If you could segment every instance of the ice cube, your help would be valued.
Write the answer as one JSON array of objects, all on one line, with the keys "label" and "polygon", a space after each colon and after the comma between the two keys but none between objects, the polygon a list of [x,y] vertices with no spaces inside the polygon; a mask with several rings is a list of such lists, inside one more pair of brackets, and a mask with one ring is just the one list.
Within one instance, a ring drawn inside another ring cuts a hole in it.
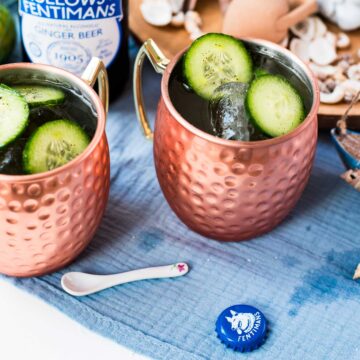
[{"label": "ice cube", "polygon": [[245,98],[248,87],[248,85],[240,82],[231,82],[219,86],[215,91],[209,103],[209,109],[211,124],[215,135],[228,140],[234,140],[249,141],[254,129],[248,118],[245,107]]}]

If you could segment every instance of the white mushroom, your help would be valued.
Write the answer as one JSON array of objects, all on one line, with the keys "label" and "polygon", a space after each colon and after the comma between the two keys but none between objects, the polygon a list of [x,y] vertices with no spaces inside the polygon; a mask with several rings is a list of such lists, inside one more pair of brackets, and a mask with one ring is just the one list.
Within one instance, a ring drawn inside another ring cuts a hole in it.
[{"label": "white mushroom", "polygon": [[350,46],[350,39],[348,35],[344,33],[339,33],[337,38],[336,45],[338,48],[343,49],[341,48],[346,48]]},{"label": "white mushroom", "polygon": [[331,65],[321,66],[314,63],[310,63],[309,66],[312,71],[315,75],[317,77],[320,79],[324,79],[330,76],[334,76],[337,73],[338,69],[334,66]]},{"label": "white mushroom", "polygon": [[355,96],[360,90],[360,81],[347,79],[349,80],[347,80],[343,81],[339,86],[340,86],[344,89],[345,93],[352,94],[352,96]]},{"label": "white mushroom", "polygon": [[179,12],[173,16],[171,21],[171,25],[176,26],[180,26],[184,25],[185,18],[185,14],[181,11]]},{"label": "white mushroom", "polygon": [[301,39],[295,38],[291,40],[290,46],[290,50],[296,55],[303,61],[306,63],[308,63],[310,59],[309,50],[309,44],[308,42]]},{"label": "white mushroom", "polygon": [[314,40],[310,43],[309,49],[309,53],[310,57],[313,61],[319,65],[326,65],[330,64],[337,59],[337,55],[334,47],[330,45],[328,41],[323,37],[322,38],[318,38]]},{"label": "white mushroom", "polygon": [[170,4],[172,12],[175,14],[180,13],[178,12],[182,11],[185,1],[186,0],[168,0],[168,1]]},{"label": "white mushroom", "polygon": [[316,16],[312,18],[314,18],[315,30],[314,34],[314,38],[322,37],[326,34],[327,30],[327,28],[323,21],[320,18]]},{"label": "white mushroom", "polygon": [[140,7],[141,12],[146,22],[152,25],[157,26],[165,26],[171,23],[172,17],[172,12],[170,4],[167,0],[144,0]]},{"label": "white mushroom", "polygon": [[336,86],[333,92],[329,93],[320,92],[320,100],[322,103],[333,104],[337,103],[343,100],[343,99],[345,95],[345,91],[343,87],[339,85],[337,86]]},{"label": "white mushroom", "polygon": [[313,39],[315,35],[315,21],[314,17],[308,17],[303,21],[291,27],[291,31],[297,36],[303,40],[309,41]]},{"label": "white mushroom", "polygon": [[333,32],[329,31],[328,30],[324,36],[324,38],[328,41],[331,46],[335,47],[336,45],[337,38],[335,34]]},{"label": "white mushroom", "polygon": [[349,79],[353,80],[360,81],[360,63],[353,65],[348,68],[346,73]]}]

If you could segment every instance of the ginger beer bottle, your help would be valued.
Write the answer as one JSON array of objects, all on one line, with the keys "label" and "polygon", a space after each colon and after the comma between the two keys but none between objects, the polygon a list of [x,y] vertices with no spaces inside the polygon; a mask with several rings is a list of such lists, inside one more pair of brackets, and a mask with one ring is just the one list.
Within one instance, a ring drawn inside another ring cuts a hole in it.
[{"label": "ginger beer bottle", "polygon": [[37,63],[47,64],[59,67],[74,73],[80,76],[93,56],[97,56],[103,60],[109,72],[111,99],[116,98],[121,92],[129,76],[128,39],[128,0],[19,0],[19,9],[21,21],[22,38],[25,60]]}]

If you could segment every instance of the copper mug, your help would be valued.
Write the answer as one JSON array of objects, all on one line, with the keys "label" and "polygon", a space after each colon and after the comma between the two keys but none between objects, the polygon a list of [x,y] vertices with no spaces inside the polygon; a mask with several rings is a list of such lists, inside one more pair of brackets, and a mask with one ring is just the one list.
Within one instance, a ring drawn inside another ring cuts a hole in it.
[{"label": "copper mug", "polygon": [[[256,52],[266,54],[281,62],[294,71],[308,88],[311,105],[310,111],[302,124],[289,134],[268,140],[248,142],[225,140],[199,130],[182,117],[171,102],[168,87],[171,73],[184,52],[180,53],[170,61],[165,57],[155,43],[150,39],[143,44],[137,56],[134,73],[134,97],[137,114],[145,136],[150,139],[154,138],[154,157],[157,175],[163,193],[173,211],[188,227],[207,237],[225,241],[238,241],[255,237],[271,230],[285,218],[301,196],[309,177],[313,162],[317,139],[317,114],[319,103],[319,93],[316,80],[308,68],[295,56],[287,50],[275,44],[261,40],[244,40],[247,46]],[[153,134],[145,112],[142,95],[141,70],[146,55],[158,73],[162,73],[161,94]]]},{"label": "copper mug", "polygon": [[[99,59],[93,58],[81,78],[61,69],[46,65],[25,63],[8,64],[0,66],[0,83],[11,83],[16,79],[30,79],[35,82],[51,81],[70,88],[82,97],[97,114],[97,125],[95,134],[91,142],[84,152],[67,164],[51,171],[32,175],[13,176],[0,174],[0,273],[20,277],[38,276],[57,270],[74,260],[86,247],[94,235],[102,218],[108,197],[110,181],[109,177],[110,169],[109,150],[105,130],[106,113],[108,108],[108,80],[105,66]],[[92,87],[98,78],[99,97]]]}]

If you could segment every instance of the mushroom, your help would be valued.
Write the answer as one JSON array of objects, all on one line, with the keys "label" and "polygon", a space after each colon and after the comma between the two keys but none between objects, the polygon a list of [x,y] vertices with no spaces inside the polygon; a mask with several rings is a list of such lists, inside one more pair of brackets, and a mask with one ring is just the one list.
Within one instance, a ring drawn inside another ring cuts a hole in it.
[{"label": "mushroom", "polygon": [[311,41],[315,36],[315,21],[314,17],[308,17],[303,21],[298,23],[290,28],[293,33],[301,39],[307,41]]},{"label": "mushroom", "polygon": [[184,25],[185,18],[185,14],[181,11],[174,15],[173,16],[171,21],[171,25],[178,27]]},{"label": "mushroom", "polygon": [[330,76],[334,76],[338,71],[338,69],[336,67],[331,65],[321,66],[314,63],[310,63],[309,66],[312,71],[316,76],[318,78],[324,80],[328,77]]},{"label": "mushroom", "polygon": [[164,0],[144,0],[140,7],[141,12],[146,22],[152,25],[157,26],[165,26],[171,23],[172,17],[172,10],[170,5],[168,1]]},{"label": "mushroom", "polygon": [[306,63],[309,62],[310,58],[309,51],[309,43],[301,39],[295,38],[291,40],[290,46],[290,50],[296,55],[303,61]]},{"label": "mushroom", "polygon": [[353,65],[348,68],[346,73],[349,79],[353,80],[358,81],[360,82],[360,63]]},{"label": "mushroom", "polygon": [[333,32],[329,31],[327,31],[324,36],[324,38],[328,41],[331,46],[335,47],[336,45],[337,38],[335,34]]},{"label": "mushroom", "polygon": [[314,40],[310,43],[309,48],[309,53],[310,57],[313,61],[319,65],[327,65],[331,63],[336,60],[337,56],[336,52],[334,47],[330,45],[328,41],[323,37]]},{"label": "mushroom", "polygon": [[345,96],[345,92],[344,88],[340,85],[337,85],[334,90],[333,92],[329,93],[320,92],[320,100],[322,103],[333,104],[337,103],[343,100],[344,96]]},{"label": "mushroom", "polygon": [[350,39],[348,35],[344,33],[339,33],[336,42],[336,46],[341,49],[346,48],[350,46]]},{"label": "mushroom", "polygon": [[343,81],[339,86],[341,86],[344,90],[348,97],[353,97],[357,95],[357,94],[360,90],[360,81],[348,79],[348,80]]},{"label": "mushroom", "polygon": [[318,17],[316,16],[312,18],[314,19],[315,30],[314,34],[314,38],[323,37],[326,33],[327,32],[327,28],[323,21]]}]

